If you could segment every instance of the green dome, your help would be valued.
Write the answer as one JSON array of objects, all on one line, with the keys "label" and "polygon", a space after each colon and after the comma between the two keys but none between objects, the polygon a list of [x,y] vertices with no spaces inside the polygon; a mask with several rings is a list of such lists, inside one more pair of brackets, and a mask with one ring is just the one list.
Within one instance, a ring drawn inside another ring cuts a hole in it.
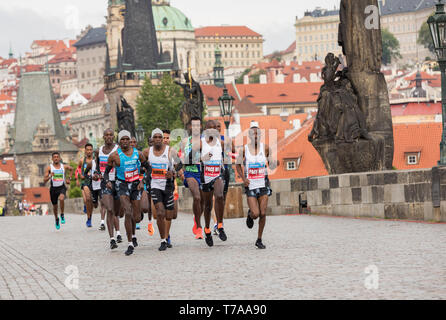
[{"label": "green dome", "polygon": [[165,5],[162,6],[158,5],[153,5],[153,12],[155,24],[156,31],[194,31],[194,29],[189,18],[188,18],[179,10],[173,7]]},{"label": "green dome", "polygon": [[[190,20],[179,10],[167,4],[163,5],[152,4],[154,17],[155,27],[157,31],[194,31],[193,27]],[[109,0],[109,5],[125,5],[125,0]]]}]

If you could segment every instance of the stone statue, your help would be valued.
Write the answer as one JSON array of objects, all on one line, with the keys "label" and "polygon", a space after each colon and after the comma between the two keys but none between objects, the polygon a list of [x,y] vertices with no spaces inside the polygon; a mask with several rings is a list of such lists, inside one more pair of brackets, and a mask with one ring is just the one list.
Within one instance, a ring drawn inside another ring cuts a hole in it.
[{"label": "stone statue", "polygon": [[119,104],[118,103],[117,110],[117,115],[118,129],[119,131],[123,130],[127,130],[131,133],[132,137],[136,137],[135,122],[134,112],[133,108],[129,105],[125,98],[121,96],[121,108],[119,108]]},{"label": "stone statue", "polygon": [[189,73],[184,73],[186,84],[181,83],[176,81],[175,83],[183,88],[184,97],[187,100],[183,103],[180,115],[182,122],[186,128],[187,125],[193,117],[198,117],[202,118],[203,113],[204,109],[204,96],[201,88],[198,82],[195,81],[192,76],[189,76]]},{"label": "stone statue", "polygon": [[[334,174],[388,170],[392,170],[393,154],[393,130],[387,86],[384,76],[381,72],[382,45],[381,30],[379,26],[378,4],[377,0],[341,0],[340,9],[339,43],[346,58],[342,60],[329,53],[326,58],[326,65],[322,73],[324,81],[318,100],[318,112],[313,129],[309,136],[309,140],[319,153],[329,173]],[[378,23],[375,29],[365,24],[371,13],[366,14],[366,9],[375,8]],[[341,63],[344,67],[341,71],[337,71]]]},{"label": "stone statue", "polygon": [[341,63],[338,57],[329,52],[325,59],[326,66],[322,69],[322,77],[324,81],[318,100],[318,113],[312,131],[309,136],[309,142],[332,141],[337,144],[342,142],[351,143],[362,138],[369,140],[370,138],[366,128],[365,117],[358,104],[358,100],[350,82],[346,76],[347,72],[346,68],[338,72],[338,68]]}]

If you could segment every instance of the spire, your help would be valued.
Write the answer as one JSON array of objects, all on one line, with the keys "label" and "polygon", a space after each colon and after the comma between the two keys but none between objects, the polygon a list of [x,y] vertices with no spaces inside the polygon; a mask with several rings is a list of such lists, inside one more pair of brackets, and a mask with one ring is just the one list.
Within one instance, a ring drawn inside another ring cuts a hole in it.
[{"label": "spire", "polygon": [[133,69],[142,70],[156,70],[160,61],[155,25],[151,0],[126,0],[126,11],[124,24],[123,49],[123,64],[131,65]]},{"label": "spire", "polygon": [[176,38],[174,38],[173,53],[173,57],[172,70],[175,71],[180,71],[178,59],[177,48],[176,42]]},{"label": "spire", "polygon": [[110,74],[111,70],[110,60],[109,49],[107,42],[106,44],[106,58],[105,69],[105,73],[106,75]]},{"label": "spire", "polygon": [[214,77],[214,85],[218,87],[224,87],[224,67],[221,60],[222,56],[222,54],[218,44],[216,45],[215,54]]},{"label": "spire", "polygon": [[160,53],[159,54],[161,58],[163,55],[163,50],[162,43],[160,40]]},{"label": "spire", "polygon": [[10,59],[12,59],[14,56],[12,48],[11,41],[10,43],[9,58]]}]

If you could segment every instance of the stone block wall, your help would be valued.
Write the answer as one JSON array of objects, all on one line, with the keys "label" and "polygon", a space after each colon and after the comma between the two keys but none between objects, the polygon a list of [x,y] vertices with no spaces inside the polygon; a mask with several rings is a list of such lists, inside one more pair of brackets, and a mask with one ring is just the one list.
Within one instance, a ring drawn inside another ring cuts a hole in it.
[{"label": "stone block wall", "polygon": [[[396,171],[389,171],[349,174],[321,177],[313,177],[302,179],[291,180],[291,192],[297,192],[307,198],[310,213],[339,216],[363,217],[392,219],[402,219],[426,221],[446,221],[446,168],[437,168],[437,170],[428,169],[422,170]],[[439,194],[437,198],[433,196],[437,179]]]}]

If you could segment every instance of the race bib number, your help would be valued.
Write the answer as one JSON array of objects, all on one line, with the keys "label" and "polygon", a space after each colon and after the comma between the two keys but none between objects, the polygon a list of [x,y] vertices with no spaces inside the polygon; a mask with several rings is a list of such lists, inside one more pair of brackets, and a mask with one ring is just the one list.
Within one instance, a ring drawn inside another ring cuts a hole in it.
[{"label": "race bib number", "polygon": [[139,173],[137,169],[134,170],[125,172],[125,181],[127,182],[131,182],[138,181],[139,179]]},{"label": "race bib number", "polygon": [[205,168],[204,175],[207,177],[215,178],[220,176],[221,168],[220,166],[210,166],[206,165]]},{"label": "race bib number", "polygon": [[250,166],[249,164],[248,174],[248,178],[249,180],[264,179],[265,177],[265,172],[266,170],[265,165],[259,164],[251,164]]},{"label": "race bib number", "polygon": [[166,179],[167,169],[167,164],[152,164],[152,179]]},{"label": "race bib number", "polygon": [[55,173],[53,177],[53,181],[56,182],[62,182],[64,180],[63,177],[63,173]]}]

